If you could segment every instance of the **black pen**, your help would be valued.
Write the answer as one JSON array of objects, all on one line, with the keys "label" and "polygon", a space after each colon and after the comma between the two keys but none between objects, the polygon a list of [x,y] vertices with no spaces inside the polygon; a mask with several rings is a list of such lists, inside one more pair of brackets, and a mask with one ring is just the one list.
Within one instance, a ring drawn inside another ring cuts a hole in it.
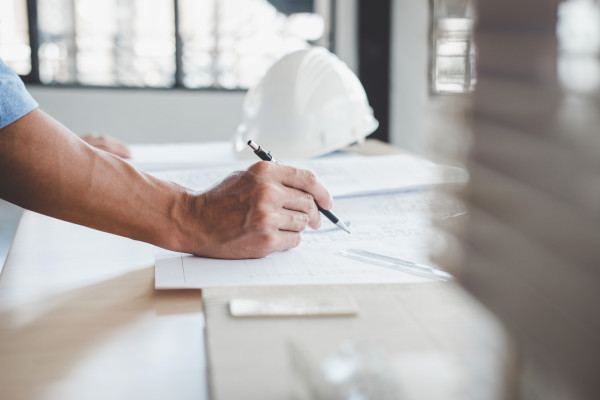
[{"label": "black pen", "polygon": [[[284,164],[269,152],[264,150],[258,145],[249,139],[248,144],[252,149],[256,155],[260,158],[265,161],[270,161],[279,164]],[[343,230],[350,234],[351,233],[346,225],[330,211],[322,208],[315,202],[319,211],[338,227]]]}]

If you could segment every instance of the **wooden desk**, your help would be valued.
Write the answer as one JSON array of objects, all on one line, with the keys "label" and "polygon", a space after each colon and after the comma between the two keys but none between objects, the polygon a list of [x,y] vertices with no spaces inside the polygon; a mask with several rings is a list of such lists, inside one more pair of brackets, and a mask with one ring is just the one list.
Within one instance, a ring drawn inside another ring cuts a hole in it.
[{"label": "wooden desk", "polygon": [[[208,399],[202,299],[200,290],[176,291],[154,291],[154,250],[150,245],[56,220],[30,212],[24,212],[0,278],[0,397],[4,399],[114,399]],[[375,143],[368,146],[381,150],[385,145]]]},{"label": "wooden desk", "polygon": [[[158,292],[154,290],[154,254],[152,246],[67,223],[25,211],[0,279],[0,391],[2,399],[78,399],[208,399],[204,317],[200,290]],[[381,155],[381,149],[368,145],[370,149]],[[240,383],[233,373],[231,384]],[[229,336],[241,333],[233,329]]]}]

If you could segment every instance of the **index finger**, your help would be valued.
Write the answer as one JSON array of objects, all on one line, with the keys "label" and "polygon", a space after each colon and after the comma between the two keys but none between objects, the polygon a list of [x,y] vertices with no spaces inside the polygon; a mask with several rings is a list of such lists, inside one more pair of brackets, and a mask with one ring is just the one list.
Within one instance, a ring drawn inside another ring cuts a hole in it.
[{"label": "index finger", "polygon": [[298,189],[311,194],[318,205],[327,210],[333,208],[333,201],[332,197],[325,187],[320,182],[316,175],[311,171],[274,163],[262,161],[250,167],[257,169],[258,174],[263,174],[279,182],[283,185],[292,188]]}]

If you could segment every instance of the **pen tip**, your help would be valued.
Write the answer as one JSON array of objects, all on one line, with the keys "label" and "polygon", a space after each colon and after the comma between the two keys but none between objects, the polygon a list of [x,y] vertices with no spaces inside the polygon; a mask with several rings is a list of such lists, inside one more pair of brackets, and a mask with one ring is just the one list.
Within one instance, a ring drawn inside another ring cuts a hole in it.
[{"label": "pen tip", "polygon": [[348,222],[347,224],[341,221],[337,221],[336,224],[339,228],[343,230],[349,234],[351,234],[350,230],[349,230],[348,226],[350,223]]}]

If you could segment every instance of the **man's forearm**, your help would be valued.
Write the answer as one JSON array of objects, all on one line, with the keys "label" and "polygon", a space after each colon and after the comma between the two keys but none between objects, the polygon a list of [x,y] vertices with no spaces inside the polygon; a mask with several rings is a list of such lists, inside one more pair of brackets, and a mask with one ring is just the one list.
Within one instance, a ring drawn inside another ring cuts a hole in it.
[{"label": "man's forearm", "polygon": [[173,184],[159,180],[139,171],[119,158],[93,148],[85,143],[63,126],[39,110],[35,110],[0,131],[0,195],[9,201],[31,210],[54,217],[120,235],[174,249],[181,248],[183,240],[181,226],[184,216],[187,194],[184,189]]},{"label": "man's forearm", "polygon": [[147,242],[173,250],[220,258],[254,258],[297,246],[301,239],[300,233],[308,226],[317,229],[320,224],[320,216],[315,201],[326,210],[334,204],[331,197],[312,172],[266,162],[259,162],[245,171],[236,171],[207,191],[193,194],[173,183],[162,181],[136,169],[118,157],[91,147],[63,126],[39,110],[35,110],[0,130],[0,197],[36,212],[108,232]]}]

